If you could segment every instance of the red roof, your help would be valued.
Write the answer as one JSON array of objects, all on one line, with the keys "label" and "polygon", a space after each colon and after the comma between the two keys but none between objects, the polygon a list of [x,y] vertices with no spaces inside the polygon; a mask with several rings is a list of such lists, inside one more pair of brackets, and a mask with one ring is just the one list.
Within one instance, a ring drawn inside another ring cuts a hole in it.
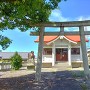
[{"label": "red roof", "polygon": [[[71,36],[67,35],[69,36],[65,36],[66,38],[72,41],[76,42],[80,42],[80,36],[78,35],[75,36],[74,34],[74,36],[70,35]],[[54,40],[58,37],[60,36],[44,36],[44,42],[46,43],[50,42]],[[39,36],[35,41],[35,42],[39,42]],[[87,38],[86,41],[87,42],[88,42]]]}]

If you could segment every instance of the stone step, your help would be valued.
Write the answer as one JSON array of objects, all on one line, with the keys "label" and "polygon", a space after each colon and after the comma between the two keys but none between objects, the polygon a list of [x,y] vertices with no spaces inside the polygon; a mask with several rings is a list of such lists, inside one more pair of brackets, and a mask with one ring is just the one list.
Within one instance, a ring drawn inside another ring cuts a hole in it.
[{"label": "stone step", "polygon": [[69,67],[69,65],[65,66],[52,66],[55,67]]},{"label": "stone step", "polygon": [[70,65],[65,65],[61,66],[63,65],[57,65],[59,66],[55,65],[54,67],[68,67]]},{"label": "stone step", "polygon": [[64,66],[62,65],[66,66],[64,65],[68,66],[68,63],[58,63],[60,64],[55,64],[55,66]]},{"label": "stone step", "polygon": [[56,63],[54,67],[53,65],[53,68],[60,68],[65,69],[70,67],[68,64],[68,62],[59,62],[61,63]]},{"label": "stone step", "polygon": [[57,65],[68,65],[68,63],[56,63],[58,64],[54,64]]}]

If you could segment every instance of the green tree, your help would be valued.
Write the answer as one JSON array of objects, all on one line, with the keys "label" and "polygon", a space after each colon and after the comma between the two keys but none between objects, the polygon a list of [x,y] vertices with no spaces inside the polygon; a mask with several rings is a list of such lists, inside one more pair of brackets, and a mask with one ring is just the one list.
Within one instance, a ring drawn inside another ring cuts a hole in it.
[{"label": "green tree", "polygon": [[4,50],[9,47],[9,46],[12,41],[8,38],[4,36],[0,35],[0,44],[3,50]]},{"label": "green tree", "polygon": [[[0,0],[0,30],[1,32],[8,29],[13,29],[17,27],[18,28],[22,31],[25,31],[29,29],[29,28],[33,28],[29,25],[36,23],[47,22],[48,20],[48,18],[51,12],[51,10],[55,10],[53,9],[57,8],[58,4],[61,0]],[[3,47],[5,47],[1,49],[6,49],[10,44],[11,43],[10,39],[8,39],[4,36],[3,35],[4,41],[1,41],[2,39],[1,35],[2,36],[0,33],[0,42],[3,42],[1,43],[0,44]]]},{"label": "green tree", "polygon": [[[34,24],[45,22],[47,22],[50,20],[48,19],[50,14],[52,13],[50,12],[58,7],[58,3],[62,1],[66,1],[64,0],[0,0],[0,31],[6,30],[9,29],[13,29],[17,28],[22,31],[26,31],[31,28],[33,28],[36,26],[32,27],[33,23]],[[40,81],[40,75],[41,70],[38,70],[41,68],[40,61],[38,60],[40,67],[38,65],[36,65],[40,68],[36,69],[36,73],[38,74],[39,72],[39,75],[37,75],[36,74],[37,81]],[[10,41],[8,41],[7,43],[9,46],[10,42]],[[2,47],[4,44],[2,45],[0,44]],[[41,32],[42,31],[38,32],[41,33]],[[40,28],[39,26],[38,28]],[[38,78],[39,76],[39,80]]]},{"label": "green tree", "polygon": [[11,65],[12,69],[17,70],[19,70],[20,67],[21,69],[22,65],[22,57],[17,53],[19,52],[15,52],[15,54],[10,58],[11,62]]}]

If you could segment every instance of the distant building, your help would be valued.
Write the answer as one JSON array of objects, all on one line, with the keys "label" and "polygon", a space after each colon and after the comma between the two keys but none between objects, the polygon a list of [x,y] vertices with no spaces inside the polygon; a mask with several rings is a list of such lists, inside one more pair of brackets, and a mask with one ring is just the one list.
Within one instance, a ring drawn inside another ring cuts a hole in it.
[{"label": "distant building", "polygon": [[[6,59],[7,60],[11,58],[14,54],[16,52],[0,52],[0,58],[4,59],[5,60]],[[29,52],[19,52],[17,53],[21,56],[23,60],[27,60],[28,58],[28,56]]]}]

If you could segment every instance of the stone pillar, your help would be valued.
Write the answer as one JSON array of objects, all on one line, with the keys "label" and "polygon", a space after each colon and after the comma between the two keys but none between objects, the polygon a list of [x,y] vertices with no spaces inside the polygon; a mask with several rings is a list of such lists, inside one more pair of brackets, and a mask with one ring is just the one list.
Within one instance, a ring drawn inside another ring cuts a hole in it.
[{"label": "stone pillar", "polygon": [[70,67],[71,65],[71,45],[69,45],[68,48],[68,61]]},{"label": "stone pillar", "polygon": [[55,46],[53,42],[52,53],[52,66],[56,65],[55,64]]},{"label": "stone pillar", "polygon": [[82,62],[82,53],[81,44],[80,47],[80,59]]},{"label": "stone pillar", "polygon": [[36,73],[35,78],[37,82],[38,80],[38,83],[41,79],[41,72],[42,62],[42,58],[43,48],[44,36],[44,27],[40,27],[39,39],[38,50],[38,56],[37,60]]},{"label": "stone pillar", "polygon": [[89,68],[88,64],[88,60],[87,53],[86,44],[84,32],[84,26],[80,26],[79,29],[80,37],[81,43],[82,55],[83,62],[84,72],[86,76],[90,76]]}]

